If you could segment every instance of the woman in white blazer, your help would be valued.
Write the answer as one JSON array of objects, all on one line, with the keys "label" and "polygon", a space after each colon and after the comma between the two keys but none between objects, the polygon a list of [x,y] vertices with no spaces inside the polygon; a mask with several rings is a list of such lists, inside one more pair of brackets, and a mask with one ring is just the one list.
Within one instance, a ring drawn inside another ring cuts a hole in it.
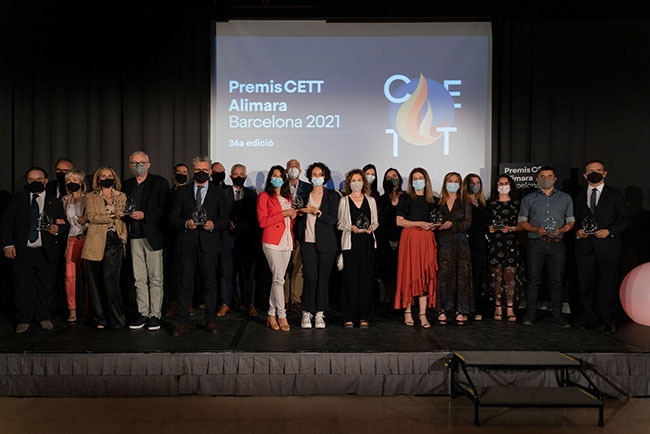
[{"label": "woman in white blazer", "polygon": [[374,232],[379,225],[376,201],[370,194],[370,187],[363,172],[358,169],[352,169],[346,175],[344,186],[344,192],[345,196],[341,198],[338,211],[338,229],[342,231],[341,246],[343,253],[343,268],[344,290],[342,302],[344,323],[344,328],[353,328],[356,321],[360,328],[368,328],[372,307],[373,296],[372,292],[376,242]]}]

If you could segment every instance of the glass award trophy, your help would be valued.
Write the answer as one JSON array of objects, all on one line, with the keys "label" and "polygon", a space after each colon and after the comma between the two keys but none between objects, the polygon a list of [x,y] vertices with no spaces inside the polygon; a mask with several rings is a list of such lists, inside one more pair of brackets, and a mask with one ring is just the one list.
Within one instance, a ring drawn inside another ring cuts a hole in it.
[{"label": "glass award trophy", "polygon": [[296,210],[304,208],[304,201],[302,197],[300,195],[296,194],[295,194],[292,199],[292,207],[295,211]]},{"label": "glass award trophy", "polygon": [[586,235],[593,235],[599,230],[597,221],[596,221],[595,217],[585,217],[582,221],[581,226],[583,230]]},{"label": "glass award trophy", "polygon": [[40,214],[39,215],[37,219],[37,230],[40,231],[44,231],[46,232],[50,230],[52,224],[52,220],[47,213],[44,212]]},{"label": "glass award trophy", "polygon": [[552,217],[548,217],[544,220],[543,227],[544,231],[548,234],[554,233],[558,231],[560,227],[559,226],[556,220]]},{"label": "glass award trophy", "polygon": [[136,210],[136,205],[134,201],[130,198],[127,198],[125,202],[123,212],[122,214],[125,216],[129,216],[133,214]]},{"label": "glass award trophy", "polygon": [[494,216],[492,223],[493,228],[496,230],[500,230],[505,228],[506,227],[506,223],[502,216],[498,214]]},{"label": "glass award trophy", "polygon": [[355,226],[360,230],[368,230],[370,227],[370,221],[366,215],[362,213],[361,213],[357,219],[356,218]]},{"label": "glass award trophy", "polygon": [[202,226],[205,225],[208,219],[207,216],[207,211],[202,207],[197,207],[192,213],[191,217],[194,224],[198,226]]},{"label": "glass award trophy", "polygon": [[430,217],[431,223],[435,226],[439,226],[443,224],[443,217],[441,212],[439,208],[435,206],[430,212]]}]

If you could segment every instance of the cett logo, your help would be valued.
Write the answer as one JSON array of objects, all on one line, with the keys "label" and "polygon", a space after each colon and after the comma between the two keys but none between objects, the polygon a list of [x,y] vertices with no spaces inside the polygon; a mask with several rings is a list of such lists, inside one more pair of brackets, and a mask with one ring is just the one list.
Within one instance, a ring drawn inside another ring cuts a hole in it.
[{"label": "cett logo", "polygon": [[[443,155],[449,155],[449,133],[457,132],[457,128],[453,126],[455,108],[461,108],[461,103],[454,103],[452,96],[461,96],[459,91],[449,91],[449,86],[458,86],[462,84],[461,80],[445,80],[442,85],[437,81],[425,78],[422,74],[417,78],[409,78],[403,75],[397,74],[389,77],[384,84],[384,93],[389,102],[389,118],[393,128],[384,130],[388,134],[393,134],[393,156],[398,157],[398,138],[401,137],[405,142],[418,146],[430,145],[443,137]],[[391,85],[395,82],[401,84],[396,87]]]}]

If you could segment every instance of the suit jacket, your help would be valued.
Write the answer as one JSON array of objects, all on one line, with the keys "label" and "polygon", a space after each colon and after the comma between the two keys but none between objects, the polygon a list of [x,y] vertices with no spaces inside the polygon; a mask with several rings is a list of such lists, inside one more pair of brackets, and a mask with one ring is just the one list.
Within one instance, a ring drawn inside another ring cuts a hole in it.
[{"label": "suit jacket", "polygon": [[[144,219],[140,221],[142,225],[142,229],[146,238],[153,250],[161,250],[165,247],[164,222],[168,212],[170,191],[169,182],[164,178],[157,175],[149,174],[142,184],[142,206],[138,210],[144,212]],[[123,190],[129,198],[133,195],[133,191],[137,183],[136,177],[125,180],[123,186]],[[127,216],[124,220],[130,225],[137,221]]]},{"label": "suit jacket", "polygon": [[[262,242],[270,244],[278,245],[286,229],[285,219],[282,214],[282,207],[277,197],[272,196],[265,192],[262,192],[257,199],[257,213],[259,224],[263,231],[262,236]],[[291,220],[292,240],[294,236],[293,229],[295,221]]]},{"label": "suit jacket", "polygon": [[[16,252],[17,258],[25,253],[29,236],[29,231],[31,212],[30,208],[31,194],[25,190],[17,193],[13,196],[6,209],[2,221],[1,236],[3,248],[12,245],[16,248]],[[67,237],[68,225],[61,201],[54,195],[46,192],[43,210],[52,220],[62,219],[67,222],[63,225],[58,224],[59,230],[57,235],[52,235],[47,232],[41,232],[42,247],[49,261],[54,262],[58,260],[59,256],[67,244]]]},{"label": "suit jacket", "polygon": [[575,207],[576,225],[580,228],[584,219],[588,217],[595,217],[598,225],[598,229],[609,229],[610,235],[604,239],[599,239],[592,235],[586,238],[576,240],[576,254],[585,255],[594,253],[605,255],[622,255],[622,249],[621,235],[623,231],[629,224],[631,219],[625,201],[623,194],[618,190],[605,184],[593,215],[587,204],[588,198],[588,189],[590,192],[591,187],[582,190],[578,195],[575,202]]},{"label": "suit jacket", "polygon": [[178,232],[177,245],[180,252],[193,252],[198,246],[203,254],[218,254],[221,249],[221,239],[220,232],[229,227],[229,203],[226,197],[224,190],[208,182],[208,189],[205,195],[203,206],[207,213],[207,218],[215,224],[212,232],[199,227],[191,231],[185,225],[186,221],[190,219],[196,207],[196,202],[194,192],[194,183],[180,187],[173,196],[170,214],[170,220],[172,227]]},{"label": "suit jacket", "polygon": [[243,187],[244,196],[240,201],[235,201],[234,190],[234,186],[228,186],[223,189],[231,209],[229,217],[230,221],[234,222],[235,228],[229,231],[231,235],[241,241],[246,242],[255,240],[259,240],[260,230],[257,213],[257,193],[249,188]]},{"label": "suit jacket", "polygon": [[[333,190],[324,189],[323,196],[320,207],[322,215],[316,219],[315,230],[316,246],[319,251],[326,252],[330,252],[338,250],[338,246],[335,228],[338,222],[338,209],[341,196]],[[296,219],[300,221],[300,225],[296,228],[298,238],[301,243],[305,241],[306,221],[306,216],[302,216]],[[305,206],[308,204],[310,191],[302,195]]]},{"label": "suit jacket", "polygon": [[[86,199],[86,214],[89,220],[89,224],[85,241],[82,253],[82,258],[94,261],[100,261],[103,259],[106,243],[106,236],[109,225],[114,221],[116,228],[116,233],[125,246],[127,238],[127,230],[125,222],[120,219],[113,219],[106,210],[104,198],[101,190],[87,194]],[[127,195],[114,189],[114,195],[115,209],[119,211],[123,210]]]}]

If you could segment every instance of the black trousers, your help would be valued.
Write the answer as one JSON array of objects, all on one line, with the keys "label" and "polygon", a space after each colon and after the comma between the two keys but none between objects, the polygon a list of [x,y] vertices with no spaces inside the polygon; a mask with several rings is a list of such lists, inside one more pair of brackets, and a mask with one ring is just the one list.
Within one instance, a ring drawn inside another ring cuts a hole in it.
[{"label": "black trousers", "polygon": [[614,318],[617,305],[617,296],[620,259],[620,255],[601,255],[594,253],[586,255],[576,254],[576,258],[581,298],[584,309],[585,320],[592,323],[600,320],[606,325],[614,324]]},{"label": "black trousers", "polygon": [[360,320],[369,320],[372,312],[374,282],[373,277],[375,257],[374,241],[372,235],[366,234],[352,234],[352,238],[351,249],[343,251],[343,278],[345,283],[342,301],[343,318],[345,322],[357,322]]},{"label": "black trousers", "polygon": [[330,275],[336,256],[336,251],[322,252],[318,250],[315,243],[305,242],[301,244],[301,255],[303,263],[303,278],[304,282],[303,287],[302,302],[304,311],[311,312],[317,312],[326,310],[329,305],[329,281]]},{"label": "black trousers", "polygon": [[255,305],[255,267],[258,255],[255,243],[241,237],[233,237],[229,232],[222,232],[222,252],[220,253],[221,285],[221,302],[227,306],[231,305],[233,294],[236,290],[238,281],[241,294],[242,302],[248,305]]},{"label": "black trousers", "polygon": [[205,317],[206,321],[215,321],[217,294],[217,283],[219,266],[219,253],[209,254],[203,253],[198,245],[195,250],[191,252],[179,252],[178,260],[181,265],[178,292],[178,315],[177,317],[179,322],[187,322],[189,315],[189,308],[192,304],[194,285],[194,278],[198,266],[203,286],[203,293],[205,305]]},{"label": "black trousers", "polygon": [[56,281],[58,261],[50,262],[47,258],[42,248],[27,248],[13,260],[12,264],[14,279],[14,299],[16,307],[16,319],[18,323],[29,323],[36,321],[51,320],[54,303],[56,299]]},{"label": "black trousers", "polygon": [[124,306],[120,284],[120,276],[123,259],[123,243],[114,231],[107,231],[106,242],[103,259],[99,261],[87,260],[88,280],[88,293],[91,316],[94,322],[99,325],[107,325],[111,328],[118,329],[125,326]]},{"label": "black trousers", "polygon": [[529,239],[527,249],[528,280],[527,291],[527,313],[530,317],[535,314],[536,310],[538,295],[542,280],[542,275],[545,265],[547,273],[549,291],[551,295],[552,307],[552,315],[556,318],[561,317],[562,307],[563,285],[565,262],[566,255],[564,242],[548,242],[536,239]]},{"label": "black trousers", "polygon": [[470,256],[472,271],[472,295],[474,299],[474,313],[484,315],[488,312],[489,308],[487,306],[486,297],[484,297],[482,293],[483,289],[483,277],[485,274],[485,266],[486,262],[485,260],[487,249],[481,248],[470,248]]}]

